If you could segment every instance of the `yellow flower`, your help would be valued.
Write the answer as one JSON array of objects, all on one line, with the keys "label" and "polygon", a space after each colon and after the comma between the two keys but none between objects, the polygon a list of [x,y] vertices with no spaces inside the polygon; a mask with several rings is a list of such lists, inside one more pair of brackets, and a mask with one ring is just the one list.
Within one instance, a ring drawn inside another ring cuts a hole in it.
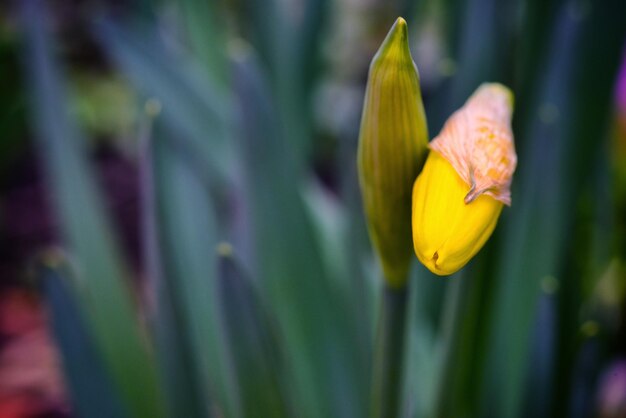
[{"label": "yellow flower", "polygon": [[411,258],[411,186],[423,165],[427,150],[428,136],[417,71],[409,50],[406,22],[402,18],[398,18],[371,63],[368,80],[359,137],[358,159],[359,179],[370,237],[381,261],[384,277],[390,286],[399,287],[405,284]]},{"label": "yellow flower", "polygon": [[510,205],[510,184],[517,160],[514,148],[512,131],[510,126],[513,103],[512,93],[504,86],[497,84],[484,84],[471,96],[463,107],[449,118],[441,132],[430,144],[431,152],[421,173],[415,182],[413,189],[412,216],[414,249],[419,260],[432,272],[439,275],[449,275],[459,270],[479,251],[493,232],[504,204]]}]

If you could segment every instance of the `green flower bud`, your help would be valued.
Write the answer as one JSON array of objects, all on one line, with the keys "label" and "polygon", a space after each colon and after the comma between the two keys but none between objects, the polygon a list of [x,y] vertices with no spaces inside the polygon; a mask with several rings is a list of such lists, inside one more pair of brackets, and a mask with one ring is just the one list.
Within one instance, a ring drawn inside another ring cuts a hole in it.
[{"label": "green flower bud", "polygon": [[422,168],[427,153],[428,131],[421,96],[418,73],[409,50],[406,20],[398,18],[373,59],[370,67],[361,123],[358,152],[358,167],[360,184],[369,233],[375,249],[380,258],[385,279],[390,286],[399,287],[405,284],[412,255],[411,208],[411,194],[412,184]]}]

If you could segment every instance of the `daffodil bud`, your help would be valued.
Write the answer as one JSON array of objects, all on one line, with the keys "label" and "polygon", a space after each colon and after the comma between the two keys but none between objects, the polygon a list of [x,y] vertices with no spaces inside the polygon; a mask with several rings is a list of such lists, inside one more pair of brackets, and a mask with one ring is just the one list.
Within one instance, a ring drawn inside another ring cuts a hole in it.
[{"label": "daffodil bud", "polygon": [[503,206],[511,204],[510,185],[517,161],[511,127],[513,96],[509,89],[499,84],[482,84],[464,105],[448,119],[441,132],[430,144],[431,152],[420,175],[416,180],[413,189],[412,216],[414,249],[419,260],[432,272],[439,275],[449,275],[461,269],[482,247],[493,232]]},{"label": "daffodil bud", "polygon": [[359,179],[370,237],[381,261],[384,276],[390,286],[399,287],[405,284],[411,258],[411,186],[423,165],[427,150],[428,135],[417,70],[409,50],[406,22],[399,17],[386,37],[374,58],[370,67],[359,137],[358,160]]}]

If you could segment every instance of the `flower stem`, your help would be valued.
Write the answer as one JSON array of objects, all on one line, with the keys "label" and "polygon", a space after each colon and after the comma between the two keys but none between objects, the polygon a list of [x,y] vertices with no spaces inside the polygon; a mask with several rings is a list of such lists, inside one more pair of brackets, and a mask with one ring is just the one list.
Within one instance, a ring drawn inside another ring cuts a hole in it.
[{"label": "flower stem", "polygon": [[457,277],[455,280],[450,282],[446,294],[446,300],[444,310],[442,332],[443,347],[441,367],[435,389],[434,412],[433,417],[441,418],[447,416],[451,413],[453,405],[450,406],[452,381],[453,377],[455,356],[455,349],[458,345],[461,337],[461,330],[463,322],[463,316],[466,299],[462,296],[469,292],[470,282],[469,277]]},{"label": "flower stem", "polygon": [[405,329],[407,310],[408,288],[404,286],[400,288],[394,288],[384,285],[382,303],[379,320],[374,357],[374,364],[371,399],[372,403],[371,418],[397,418],[401,407],[403,370],[405,342]]}]

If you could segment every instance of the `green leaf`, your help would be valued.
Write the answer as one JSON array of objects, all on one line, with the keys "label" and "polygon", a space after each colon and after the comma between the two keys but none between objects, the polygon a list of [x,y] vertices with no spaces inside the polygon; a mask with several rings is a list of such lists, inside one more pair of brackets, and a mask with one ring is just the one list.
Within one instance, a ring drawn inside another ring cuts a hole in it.
[{"label": "green leaf", "polygon": [[107,368],[131,416],[162,417],[163,411],[152,357],[145,344],[135,316],[130,293],[125,281],[128,277],[113,239],[94,180],[83,149],[84,143],[68,117],[61,73],[51,55],[51,39],[45,28],[42,1],[30,0],[22,3],[26,35],[28,83],[31,89],[33,110],[39,148],[55,211],[60,223],[61,231],[75,261],[77,273],[77,292],[82,308],[87,312],[88,326],[92,331]]},{"label": "green leaf", "polygon": [[209,393],[214,397],[214,410],[230,411],[232,407],[230,379],[225,369],[224,338],[219,329],[215,290],[216,261],[213,252],[217,243],[216,221],[208,186],[204,183],[184,156],[171,147],[171,137],[180,134],[171,128],[166,121],[157,119],[152,142],[148,144],[150,161],[152,198],[147,203],[153,208],[147,208],[154,223],[148,238],[153,250],[151,264],[156,282],[157,313],[155,326],[159,337],[159,351],[164,374],[168,379],[168,391],[171,395],[170,410],[171,417],[204,417],[209,415]]},{"label": "green leaf", "polygon": [[[506,418],[522,416],[526,382],[530,371],[529,352],[531,330],[534,323],[541,281],[550,276],[567,289],[561,309],[576,292],[577,278],[564,274],[565,248],[571,233],[581,183],[593,166],[593,155],[598,152],[596,140],[604,131],[612,77],[616,70],[617,59],[626,28],[615,16],[624,15],[624,5],[619,2],[606,2],[593,7],[590,14],[572,4],[563,4],[550,45],[547,69],[541,82],[535,86],[536,92],[529,126],[520,142],[526,142],[513,192],[514,202],[507,216],[507,224],[502,232],[504,237],[503,256],[496,268],[496,277],[499,284],[495,294],[495,305],[491,321],[487,355],[490,360],[483,390],[482,413]],[[569,358],[568,371],[573,358],[566,344],[556,351]],[[559,320],[562,326],[576,317],[571,310]],[[564,411],[566,394],[555,411]],[[596,62],[603,62],[601,73],[597,73]],[[557,391],[566,390],[564,383]],[[494,393],[500,394],[497,398],[490,397]],[[595,37],[602,34],[601,42]],[[599,42],[604,48],[596,48]]]},{"label": "green leaf", "polygon": [[282,62],[281,55],[286,50],[282,47],[288,40],[283,36],[285,27],[285,20],[277,0],[268,0],[264,2],[260,2],[253,0],[244,0],[242,3],[242,14],[243,28],[247,37],[258,53],[260,59],[273,81],[279,71],[278,66]]},{"label": "green leaf", "polygon": [[[509,222],[502,231],[505,240],[502,257],[495,271],[500,287],[496,289],[494,310],[490,323],[491,333],[488,340],[488,356],[490,360],[486,374],[487,385],[483,390],[483,412],[490,410],[503,417],[519,416],[523,397],[531,329],[535,312],[540,280],[547,275],[557,276],[558,249],[563,242],[562,238],[567,218],[562,197],[563,171],[563,156],[567,133],[553,122],[545,123],[537,115],[527,131],[532,141],[526,151],[529,155],[525,164],[520,167],[517,174],[517,188],[513,188],[514,203],[508,215]],[[567,114],[569,101],[567,69],[573,65],[572,49],[575,44],[572,32],[578,25],[565,15],[556,29],[558,35],[551,51],[556,51],[543,85],[537,86],[542,92],[541,103],[557,107],[562,114]],[[501,395],[496,399],[487,399],[487,394],[497,389]]]},{"label": "green leaf", "polygon": [[180,4],[184,27],[186,29],[191,50],[205,68],[217,87],[227,87],[229,83],[228,66],[229,64],[226,51],[226,39],[223,22],[224,18],[218,6],[218,2],[202,0],[182,0]]},{"label": "green leaf", "polygon": [[284,385],[285,364],[276,336],[276,323],[263,304],[257,291],[233,256],[231,247],[223,243],[220,252],[220,276],[218,282],[218,291],[222,323],[234,371],[237,378],[238,395],[243,417],[262,416],[281,418],[294,415],[289,412]]},{"label": "green leaf", "polygon": [[49,261],[38,268],[39,282],[44,297],[47,303],[51,327],[62,357],[62,363],[67,383],[71,392],[71,397],[74,411],[77,416],[99,418],[122,418],[128,416],[120,402],[119,393],[114,389],[109,375],[96,348],[93,338],[86,326],[80,307],[76,304],[76,297],[66,282],[66,273],[56,262]]},{"label": "green leaf", "polygon": [[[611,140],[613,99],[615,92],[615,80],[623,55],[626,30],[622,16],[626,15],[626,4],[618,0],[611,0],[592,5],[589,9],[574,2],[568,11],[573,18],[581,21],[581,33],[575,47],[576,63],[571,70],[573,91],[571,114],[563,116],[570,122],[570,139],[566,151],[565,173],[563,187],[566,207],[577,207],[578,218],[573,218],[570,224],[580,228],[584,225],[580,220],[584,215],[584,205],[589,204],[588,198],[601,214],[611,207],[602,207],[601,189],[609,184],[602,181],[602,170],[597,168],[597,164],[602,164],[601,154],[607,148],[615,148]],[[588,349],[580,337],[581,322],[580,309],[584,302],[583,270],[571,261],[563,266],[561,275],[567,279],[560,288],[557,308],[558,338],[555,349],[555,387],[551,415],[567,409],[573,416],[572,393],[567,384],[579,378],[583,371],[574,369],[571,364],[577,364]],[[576,230],[570,225],[568,239],[563,249],[572,260],[579,260],[575,250],[585,245],[574,240]],[[586,395],[590,400],[594,395],[589,385],[580,385],[577,389],[586,389]],[[602,360],[599,355],[590,356],[598,365]],[[585,196],[580,190],[584,187],[592,197]],[[614,236],[621,236],[616,229]],[[587,259],[592,260],[591,256],[587,254]],[[606,217],[599,215],[606,222]]]},{"label": "green leaf", "polygon": [[[449,280],[446,293],[439,351],[441,355],[435,387],[434,411],[428,416],[441,417],[476,416],[480,398],[480,385],[475,384],[482,379],[487,359],[485,358],[487,329],[481,324],[488,320],[492,304],[492,272],[488,271],[490,256],[479,258]],[[491,252],[494,246],[491,242],[482,252]]]},{"label": "green leaf", "polygon": [[167,49],[152,30],[129,29],[103,20],[96,25],[95,32],[105,50],[141,91],[144,95],[157,99],[162,105],[161,117],[180,134],[170,138],[187,160],[205,180],[213,182],[230,178],[230,171],[234,165],[231,146],[228,140],[229,132],[231,101],[224,90],[216,90],[200,69],[191,62],[190,57],[177,55]]},{"label": "green leaf", "polygon": [[245,189],[249,199],[255,246],[257,253],[255,271],[259,273],[262,293],[275,308],[289,368],[294,374],[294,381],[288,384],[303,417],[341,417],[364,416],[368,383],[367,367],[356,335],[355,318],[350,315],[336,292],[323,266],[321,253],[300,193],[303,168],[298,165],[299,158],[293,147],[280,133],[271,100],[254,63],[249,56],[240,56],[234,75],[239,96],[241,136],[240,146],[244,163]]},{"label": "green leaf", "polygon": [[[178,170],[184,170],[185,166],[177,154],[170,156],[161,140],[157,142],[161,145],[155,146],[156,139],[144,138],[142,150],[142,187],[144,204],[142,213],[146,221],[143,241],[147,258],[149,276],[153,281],[152,291],[155,293],[156,309],[152,319],[156,339],[157,355],[166,393],[169,416],[203,417],[208,415],[209,403],[206,376],[202,374],[202,368],[195,362],[196,358],[190,340],[189,322],[184,314],[174,278],[166,275],[162,241],[161,221],[163,210],[159,204],[164,192],[164,186],[156,183],[155,179],[163,174],[161,169],[157,174],[156,160],[170,160],[170,166],[178,167]],[[156,113],[156,102],[152,101],[146,108]]]},{"label": "green leaf", "polygon": [[300,7],[304,9],[299,13],[292,13],[281,1],[269,0],[262,2],[254,0],[243,0],[244,28],[248,30],[247,39],[257,50],[276,101],[282,134],[291,141],[296,157],[305,160],[314,148],[313,137],[313,93],[321,68],[321,48],[325,25],[330,7],[329,0],[305,0]]}]

